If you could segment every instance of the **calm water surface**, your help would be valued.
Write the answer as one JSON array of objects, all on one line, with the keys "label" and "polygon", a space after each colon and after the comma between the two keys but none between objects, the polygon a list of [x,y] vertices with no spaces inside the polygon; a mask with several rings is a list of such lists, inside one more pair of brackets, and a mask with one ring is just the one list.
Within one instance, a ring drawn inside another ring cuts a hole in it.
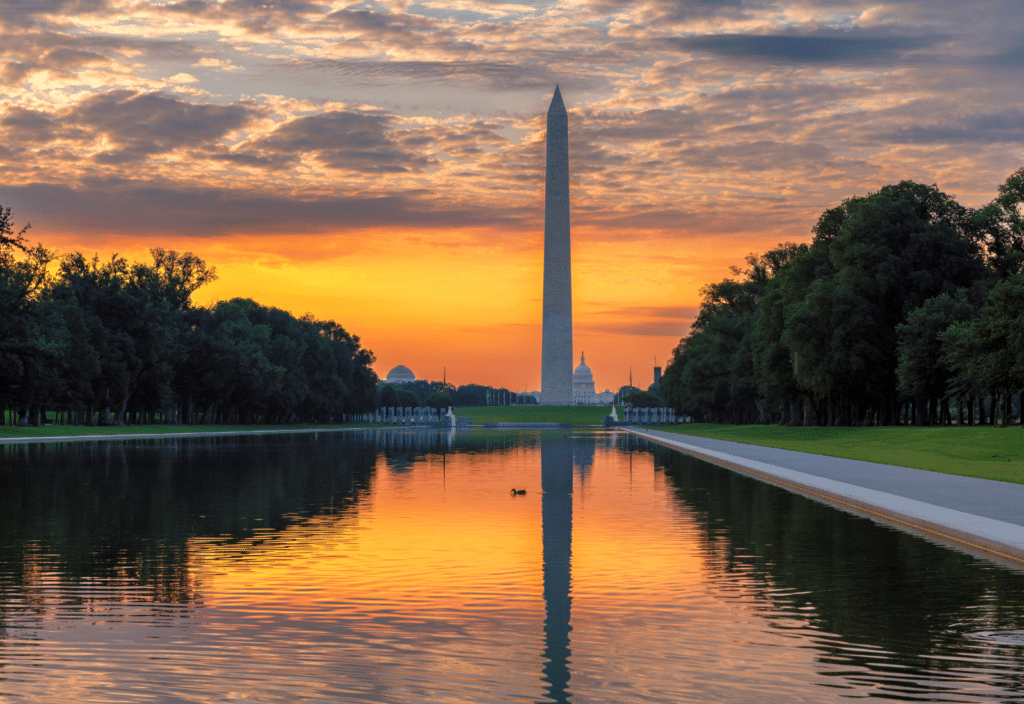
[{"label": "calm water surface", "polygon": [[395,430],[266,437],[0,446],[0,700],[35,702],[829,702],[871,697],[900,701],[983,702],[1024,701],[1024,576],[622,434],[597,432],[471,432],[448,435]]}]

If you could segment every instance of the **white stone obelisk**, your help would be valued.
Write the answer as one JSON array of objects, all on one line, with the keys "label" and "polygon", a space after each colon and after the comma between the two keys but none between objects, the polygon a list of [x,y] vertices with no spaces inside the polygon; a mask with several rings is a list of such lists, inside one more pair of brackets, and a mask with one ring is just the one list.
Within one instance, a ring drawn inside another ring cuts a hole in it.
[{"label": "white stone obelisk", "polygon": [[547,115],[543,314],[541,401],[542,405],[572,405],[572,305],[567,112],[557,85]]}]

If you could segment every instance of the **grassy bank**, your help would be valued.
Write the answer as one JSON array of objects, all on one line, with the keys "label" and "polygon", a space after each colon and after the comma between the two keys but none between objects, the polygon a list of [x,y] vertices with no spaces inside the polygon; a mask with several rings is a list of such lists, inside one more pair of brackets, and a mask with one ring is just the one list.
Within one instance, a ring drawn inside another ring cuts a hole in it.
[{"label": "grassy bank", "polygon": [[[158,434],[166,433],[241,432],[273,430],[312,430],[345,427],[359,427],[360,424],[336,425],[319,425],[307,424],[285,425],[171,425],[164,424],[115,426],[75,426],[55,425],[36,427],[0,426],[0,439],[11,438],[38,437],[43,438],[69,436]],[[574,425],[600,425],[609,411],[609,406],[571,406],[561,407],[539,406],[485,406],[481,407],[465,407],[455,409],[457,416],[470,416],[475,424],[494,422],[568,422]]]},{"label": "grassy bank", "polygon": [[836,428],[747,425],[686,424],[652,429],[830,456],[909,467],[952,474],[1024,484],[1024,433],[1019,426],[1012,428],[972,427],[892,427]]},{"label": "grassy bank", "polygon": [[528,405],[524,406],[502,406],[462,407],[455,409],[456,416],[470,416],[475,424],[497,422],[556,422],[561,423],[568,422],[574,425],[600,425],[610,411],[610,406],[541,406]]}]

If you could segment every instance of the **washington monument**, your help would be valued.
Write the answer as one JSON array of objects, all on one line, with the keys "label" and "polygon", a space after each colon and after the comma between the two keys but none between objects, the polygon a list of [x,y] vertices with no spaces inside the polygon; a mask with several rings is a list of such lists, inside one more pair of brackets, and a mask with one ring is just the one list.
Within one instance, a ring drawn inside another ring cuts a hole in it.
[{"label": "washington monument", "polygon": [[557,85],[547,115],[543,314],[541,401],[542,405],[572,405],[572,307],[567,113]]}]

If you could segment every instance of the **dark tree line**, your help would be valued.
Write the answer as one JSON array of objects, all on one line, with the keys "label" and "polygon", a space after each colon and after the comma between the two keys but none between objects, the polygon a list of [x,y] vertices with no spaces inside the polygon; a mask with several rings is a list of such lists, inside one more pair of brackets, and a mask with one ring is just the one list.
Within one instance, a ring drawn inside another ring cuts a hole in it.
[{"label": "dark tree line", "polygon": [[475,384],[467,384],[454,389],[453,400],[457,406],[468,407],[495,405],[536,405],[536,399],[530,394],[515,392],[503,387],[494,387]]},{"label": "dark tree line", "polygon": [[384,407],[427,407],[443,409],[449,407],[470,407],[492,405],[527,404],[536,404],[536,400],[531,394],[520,394],[504,388],[497,388],[475,384],[468,384],[457,387],[451,383],[421,380],[396,385],[382,384],[378,385],[378,405]]},{"label": "dark tree line", "polygon": [[452,398],[455,392],[455,388],[451,383],[422,380],[393,385],[384,383],[377,386],[377,405],[384,408],[399,407],[428,407],[436,409],[444,409],[453,405]]},{"label": "dark tree line", "polygon": [[994,202],[980,209],[968,209],[934,187],[905,181],[866,196],[851,198],[819,216],[810,245],[786,243],[762,255],[749,255],[746,269],[733,267],[735,277],[703,287],[701,308],[689,334],[679,344],[660,384],[666,402],[699,421],[835,425],[1007,422],[1014,413],[1014,396],[1024,390],[1024,176],[1023,168],[1007,178]]},{"label": "dark tree line", "polygon": [[193,254],[151,249],[152,263],[131,263],[116,254],[108,262],[74,253],[59,257],[41,246],[26,248],[23,229],[15,233],[9,210],[0,208],[0,402],[18,424],[40,423],[46,411],[57,412],[61,421],[74,424],[173,423],[276,423],[341,421],[343,415],[374,408],[377,378],[371,368],[373,353],[361,348],[359,340],[336,323],[292,314],[245,299],[224,300],[208,308],[192,306],[191,295],[200,287],[216,278],[215,270]]}]

